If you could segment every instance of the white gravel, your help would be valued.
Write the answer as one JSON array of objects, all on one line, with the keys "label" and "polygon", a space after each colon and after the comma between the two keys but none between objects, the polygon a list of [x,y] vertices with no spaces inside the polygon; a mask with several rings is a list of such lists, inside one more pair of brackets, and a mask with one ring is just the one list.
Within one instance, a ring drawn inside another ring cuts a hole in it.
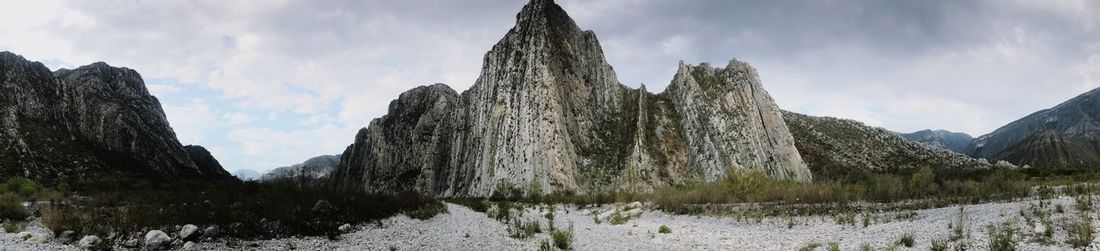
[{"label": "white gravel", "polygon": [[[911,249],[898,245],[898,250],[928,250],[933,239],[946,240],[953,232],[947,226],[958,219],[959,207],[953,207],[919,210],[910,218],[888,222],[875,222],[864,228],[859,216],[854,225],[838,225],[833,216],[795,217],[795,226],[788,228],[789,218],[766,218],[758,222],[754,219],[740,220],[730,217],[671,215],[659,211],[647,210],[638,217],[620,225],[611,225],[605,220],[600,224],[595,223],[591,208],[587,209],[557,205],[555,226],[566,228],[572,223],[576,232],[574,246],[578,250],[796,250],[811,243],[820,243],[818,250],[824,250],[829,243],[836,242],[842,250],[859,250],[861,245],[868,244],[879,250],[895,244],[903,234],[913,234],[916,243]],[[507,225],[460,205],[446,204],[449,212],[427,220],[417,220],[402,216],[391,217],[376,224],[364,225],[334,241],[321,237],[313,237],[258,241],[229,241],[213,243],[199,243],[196,248],[206,250],[388,250],[392,248],[399,250],[537,250],[540,242],[549,240],[548,221],[534,209],[529,209],[522,217],[528,221],[539,220],[544,232],[526,239],[516,239],[508,236]],[[1077,217],[1073,198],[1064,197],[1050,201],[1063,206],[1065,212],[1053,214],[1055,228],[1054,241],[1045,245],[1032,240],[1033,230],[1024,221],[1019,211],[1035,200],[967,205],[965,209],[970,223],[968,229],[971,237],[967,241],[970,250],[986,250],[988,243],[987,226],[1007,221],[1014,222],[1023,234],[1017,236],[1019,250],[1068,250],[1064,219]],[[14,234],[1,234],[0,239],[0,250],[53,250],[73,247],[54,244],[33,244],[19,240]],[[885,212],[871,215],[893,219],[898,212]],[[656,231],[662,225],[670,226],[672,234],[661,234]],[[1088,250],[1098,250],[1099,245],[1095,239]],[[605,212],[615,207],[610,205],[600,208]],[[954,246],[957,242],[949,242],[949,246]],[[1095,219],[1094,226],[1100,226]]]}]

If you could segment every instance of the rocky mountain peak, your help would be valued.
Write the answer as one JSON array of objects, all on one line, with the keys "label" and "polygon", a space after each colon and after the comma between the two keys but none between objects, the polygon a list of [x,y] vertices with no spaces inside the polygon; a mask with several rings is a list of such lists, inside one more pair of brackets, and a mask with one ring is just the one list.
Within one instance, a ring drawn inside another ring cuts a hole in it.
[{"label": "rocky mountain peak", "polygon": [[1100,165],[1100,87],[1077,96],[1054,107],[1036,112],[1006,125],[976,139],[970,145],[967,151],[971,156],[996,160],[1004,160],[1020,165],[1026,165],[1042,167],[1093,168]]}]

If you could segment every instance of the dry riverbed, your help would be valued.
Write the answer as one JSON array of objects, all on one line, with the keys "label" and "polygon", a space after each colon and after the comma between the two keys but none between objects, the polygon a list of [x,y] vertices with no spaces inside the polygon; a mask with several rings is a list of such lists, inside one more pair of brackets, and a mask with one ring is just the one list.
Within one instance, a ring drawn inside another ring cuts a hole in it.
[{"label": "dry riverbed", "polygon": [[[811,245],[825,251],[833,243],[842,250],[859,250],[866,246],[878,251],[892,246],[898,250],[929,250],[934,240],[943,241],[950,249],[964,242],[970,250],[986,250],[990,243],[990,227],[1008,222],[1016,231],[1012,237],[1019,250],[1073,249],[1068,242],[1071,223],[1081,222],[1074,197],[1061,197],[1043,201],[1037,199],[968,205],[961,212],[959,206],[901,212],[868,213],[865,227],[862,214],[846,220],[833,216],[746,218],[676,215],[643,208],[631,211],[627,204],[582,209],[571,205],[556,205],[553,225],[561,230],[573,226],[575,239],[571,245],[578,250],[798,250]],[[540,232],[525,238],[510,237],[509,225],[463,206],[447,203],[448,212],[427,220],[416,220],[400,215],[376,223],[359,226],[336,240],[319,237],[296,238],[258,241],[225,240],[198,244],[194,248],[201,250],[290,250],[538,250],[542,242],[552,243],[549,231],[548,206],[528,206],[523,213],[513,212],[512,217],[527,223],[538,221]],[[33,243],[20,240],[15,234],[2,234],[0,238],[0,250],[49,250],[74,248],[54,243]],[[627,220],[612,225],[612,214],[617,208]],[[900,241],[904,235],[912,235],[912,247],[907,247]],[[1089,227],[1095,230],[1097,216],[1094,209],[1089,212],[1093,224]],[[1100,247],[1094,239],[1086,248],[1093,251]],[[667,226],[672,233],[657,233],[662,225]],[[965,234],[963,239],[951,241],[960,232]],[[960,229],[960,218],[965,220]]]}]

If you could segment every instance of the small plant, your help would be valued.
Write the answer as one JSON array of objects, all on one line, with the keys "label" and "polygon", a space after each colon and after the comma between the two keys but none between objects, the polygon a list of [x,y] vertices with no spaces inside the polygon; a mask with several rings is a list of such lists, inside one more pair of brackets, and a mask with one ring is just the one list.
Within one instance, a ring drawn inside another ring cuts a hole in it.
[{"label": "small plant", "polygon": [[1079,213],[1080,212],[1088,212],[1092,210],[1093,202],[1093,196],[1091,195],[1081,195],[1073,197],[1075,198],[1075,206]]},{"label": "small plant", "polygon": [[958,217],[952,226],[950,222],[948,227],[952,229],[952,235],[949,239],[953,241],[964,240],[968,238],[970,233],[968,227],[969,223],[969,219],[965,210],[965,206],[959,206],[959,212]]},{"label": "small plant", "polygon": [[841,250],[838,243],[834,242],[830,242],[828,245],[827,250],[830,251],[841,251]]},{"label": "small plant", "polygon": [[910,233],[905,233],[907,234],[903,234],[901,238],[899,239],[898,243],[903,245],[906,247],[913,247],[915,240],[914,241],[914,236]]},{"label": "small plant", "polygon": [[948,247],[948,245],[946,241],[939,239],[935,239],[931,241],[930,251],[946,251]]},{"label": "small plant", "polygon": [[524,223],[519,219],[517,218],[509,228],[510,237],[518,239],[525,239],[542,232],[539,222],[537,220],[535,221]]},{"label": "small plant", "polygon": [[555,250],[555,248],[549,239],[545,239],[541,241],[540,240],[539,250],[542,251],[551,251]]},{"label": "small plant", "polygon": [[1016,230],[1010,222],[1005,222],[999,226],[995,225],[989,227],[989,250],[996,251],[1003,251],[1016,250],[1017,245],[1014,239],[1014,237]]},{"label": "small plant", "polygon": [[8,193],[0,195],[0,221],[4,220],[21,221],[26,219],[29,215],[29,214],[23,206],[19,197],[14,194]]},{"label": "small plant", "polygon": [[874,247],[870,244],[866,243],[862,243],[860,247],[860,251],[874,251]]},{"label": "small plant", "polygon": [[612,214],[609,220],[609,223],[613,225],[620,225],[626,223],[627,219],[626,218],[622,213],[621,209],[620,208],[616,208],[614,212]]},{"label": "small plant", "polygon": [[1067,220],[1065,228],[1066,228],[1068,236],[1066,242],[1075,248],[1079,248],[1088,246],[1094,238],[1094,232],[1091,217],[1085,213],[1078,216],[1078,220]]},{"label": "small plant", "polygon": [[552,232],[551,235],[555,246],[563,250],[568,250],[572,248],[572,243],[574,239],[574,227],[572,223],[571,223],[568,229],[557,229]]},{"label": "small plant", "polygon": [[3,223],[3,230],[7,233],[17,233],[22,231],[26,229],[27,223],[25,222],[6,222],[8,223]]},{"label": "small plant", "polygon": [[658,229],[658,233],[664,234],[668,234],[672,233],[672,230],[666,225],[661,225]]}]

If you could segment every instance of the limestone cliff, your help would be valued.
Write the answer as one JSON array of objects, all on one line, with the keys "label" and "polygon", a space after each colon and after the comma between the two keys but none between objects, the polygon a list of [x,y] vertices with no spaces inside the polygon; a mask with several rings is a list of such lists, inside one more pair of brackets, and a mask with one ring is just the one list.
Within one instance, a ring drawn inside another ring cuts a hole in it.
[{"label": "limestone cliff", "polygon": [[470,89],[459,94],[442,84],[419,87],[405,93],[390,104],[389,113],[361,130],[345,152],[332,180],[338,185],[373,192],[390,193],[411,190],[438,196],[485,196],[501,186],[535,188],[543,192],[589,193],[621,190],[646,191],[660,186],[715,180],[729,167],[763,169],[774,178],[810,181],[811,174],[800,158],[778,108],[764,90],[754,70],[745,63],[734,60],[726,68],[682,64],[666,92],[656,94],[622,85],[606,60],[594,32],[581,30],[565,12],[550,0],[532,0],[518,13],[516,25],[485,55],[481,75]]},{"label": "limestone cliff", "polygon": [[168,123],[158,100],[149,93],[138,73],[130,69],[112,67],[102,62],[70,70],[64,69],[53,72],[40,63],[32,62],[10,52],[0,52],[0,130],[0,176],[21,176],[44,180],[99,174],[120,173],[163,178],[188,178],[195,177],[224,178],[229,176],[220,166],[208,166],[212,158],[204,160],[201,168],[179,142]]}]

